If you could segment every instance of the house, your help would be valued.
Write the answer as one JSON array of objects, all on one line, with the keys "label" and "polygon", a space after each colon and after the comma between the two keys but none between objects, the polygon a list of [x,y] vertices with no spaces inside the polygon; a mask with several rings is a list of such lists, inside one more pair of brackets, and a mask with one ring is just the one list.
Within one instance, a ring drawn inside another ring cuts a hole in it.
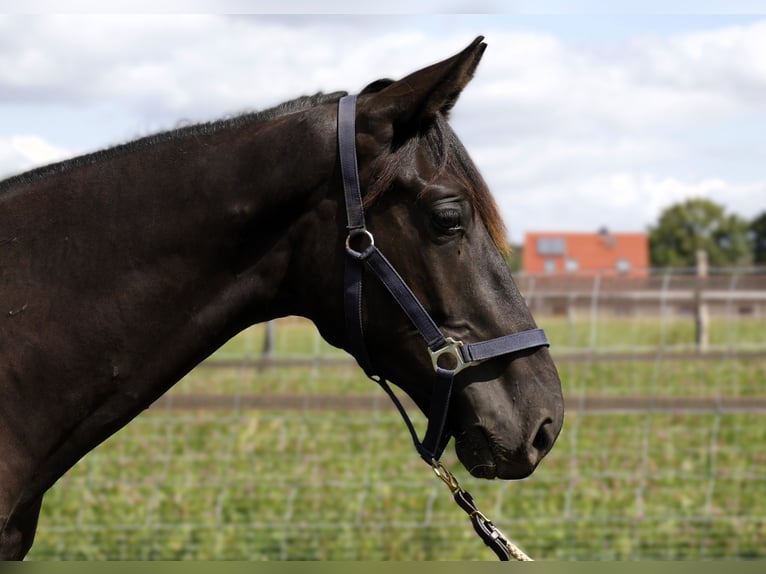
[{"label": "house", "polygon": [[596,233],[544,232],[528,232],[525,236],[522,258],[522,270],[525,274],[564,275],[590,276],[599,274],[632,277],[646,277],[649,273],[649,261],[648,238],[647,233],[616,233],[603,229]]}]

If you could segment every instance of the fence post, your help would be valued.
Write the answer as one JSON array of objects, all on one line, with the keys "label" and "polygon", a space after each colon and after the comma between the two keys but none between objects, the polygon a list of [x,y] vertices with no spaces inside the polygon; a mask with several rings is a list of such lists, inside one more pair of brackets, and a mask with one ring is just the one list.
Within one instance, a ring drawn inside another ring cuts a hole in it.
[{"label": "fence post", "polygon": [[599,297],[601,284],[601,273],[599,272],[594,277],[591,295],[590,310],[590,326],[589,349],[591,353],[595,352],[597,343],[597,321]]},{"label": "fence post", "polygon": [[275,322],[272,320],[266,322],[265,327],[264,338],[262,350],[262,358],[269,359],[272,357],[274,349],[275,335]]},{"label": "fence post", "polygon": [[576,335],[577,329],[576,314],[576,296],[573,291],[569,293],[567,301],[567,316],[568,338],[568,343],[570,347],[577,347]]},{"label": "fence post", "polygon": [[663,349],[666,345],[667,319],[670,314],[668,310],[667,297],[668,299],[668,287],[671,276],[671,267],[666,267],[663,275],[660,293],[660,348]]},{"label": "fence post", "polygon": [[696,250],[696,273],[697,277],[695,293],[695,341],[698,352],[706,352],[708,348],[709,338],[709,315],[707,303],[704,300],[704,290],[708,273],[708,262],[707,253],[703,250]]}]

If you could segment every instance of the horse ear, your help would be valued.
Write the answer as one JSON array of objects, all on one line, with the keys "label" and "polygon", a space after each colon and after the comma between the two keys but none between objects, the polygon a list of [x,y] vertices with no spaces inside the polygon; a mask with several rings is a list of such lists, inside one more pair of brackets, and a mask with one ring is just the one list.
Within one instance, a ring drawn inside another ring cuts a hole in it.
[{"label": "horse ear", "polygon": [[400,80],[391,83],[370,97],[364,105],[368,112],[377,119],[392,123],[395,129],[405,127],[416,130],[421,124],[429,122],[439,114],[447,115],[456,102],[462,90],[471,79],[486,47],[483,36],[479,36],[464,50],[450,58],[417,71]]}]

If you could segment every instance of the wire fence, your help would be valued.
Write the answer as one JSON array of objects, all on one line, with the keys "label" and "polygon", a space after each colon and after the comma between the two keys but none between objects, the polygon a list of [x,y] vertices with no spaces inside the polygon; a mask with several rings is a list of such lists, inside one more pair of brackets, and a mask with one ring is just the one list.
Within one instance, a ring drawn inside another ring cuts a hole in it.
[{"label": "wire fence", "polygon": [[[31,559],[492,559],[444,488],[416,456],[400,418],[386,398],[343,353],[328,346],[305,320],[291,318],[246,330],[189,375],[146,412],[80,462],[47,494]],[[568,414],[556,446],[533,476],[520,482],[481,481],[468,477],[449,448],[445,461],[478,501],[480,507],[534,559],[766,559],[766,278],[763,269],[676,273],[649,271],[642,277],[517,277],[517,281],[540,325],[547,331],[562,380]],[[422,430],[425,418],[415,415]]]}]

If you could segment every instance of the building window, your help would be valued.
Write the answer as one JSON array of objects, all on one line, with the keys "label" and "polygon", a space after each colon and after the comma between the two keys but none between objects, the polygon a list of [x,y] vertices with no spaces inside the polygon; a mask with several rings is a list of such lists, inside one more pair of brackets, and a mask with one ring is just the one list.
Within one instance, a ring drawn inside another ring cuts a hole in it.
[{"label": "building window", "polygon": [[566,258],[564,264],[564,268],[566,272],[573,273],[579,271],[579,261],[576,259]]},{"label": "building window", "polygon": [[547,258],[544,263],[544,269],[546,273],[554,273],[556,270],[556,260],[552,258]]},{"label": "building window", "polygon": [[616,260],[615,266],[616,270],[621,273],[628,273],[631,269],[631,262],[627,259],[621,258]]},{"label": "building window", "polygon": [[566,250],[566,242],[564,238],[556,237],[550,237],[546,238],[537,238],[537,253],[543,256],[564,255]]}]

